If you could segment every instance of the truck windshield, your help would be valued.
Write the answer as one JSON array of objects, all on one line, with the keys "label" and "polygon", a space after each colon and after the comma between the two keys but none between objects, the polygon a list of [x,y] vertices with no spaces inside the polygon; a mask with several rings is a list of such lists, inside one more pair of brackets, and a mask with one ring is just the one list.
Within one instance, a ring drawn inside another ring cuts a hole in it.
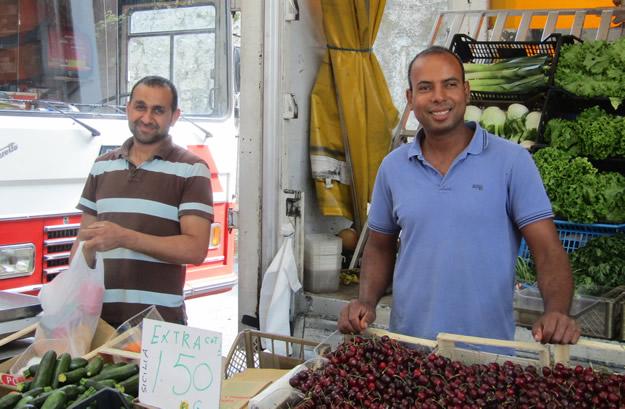
[{"label": "truck windshield", "polygon": [[178,88],[181,108],[186,115],[221,117],[229,115],[232,103],[230,28],[223,0],[205,1],[90,0],[1,0],[0,5],[0,110],[27,110],[50,111],[50,102],[57,109],[70,111],[91,112],[108,105],[125,106],[132,84],[145,75],[160,75],[172,80]]}]

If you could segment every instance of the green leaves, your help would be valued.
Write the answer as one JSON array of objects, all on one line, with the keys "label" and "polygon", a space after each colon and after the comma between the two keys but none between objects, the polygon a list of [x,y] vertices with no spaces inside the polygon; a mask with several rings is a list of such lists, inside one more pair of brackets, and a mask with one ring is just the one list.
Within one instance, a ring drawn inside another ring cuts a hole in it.
[{"label": "green leaves", "polygon": [[620,223],[625,222],[625,177],[613,172],[599,173],[585,157],[575,157],[570,153],[551,147],[538,150],[533,156],[540,173],[555,214],[567,220],[582,223],[595,223],[599,222]]},{"label": "green leaves", "polygon": [[611,236],[592,238],[585,246],[578,249],[570,255],[570,260],[573,271],[574,280],[577,287],[583,292],[587,294],[596,295],[601,294],[605,289],[612,288],[621,285],[625,282],[625,234],[621,233]]},{"label": "green leaves", "polygon": [[575,120],[552,119],[546,124],[545,137],[552,147],[563,150],[573,155],[579,155],[594,159],[605,159],[611,157],[620,157],[625,156],[625,144],[621,142],[625,139],[625,118],[609,114],[599,107],[595,106],[581,112]]},{"label": "green leaves", "polygon": [[625,64],[625,37],[611,43],[600,41],[590,41],[563,46],[559,58],[555,76],[556,85],[578,95],[588,97],[598,97],[602,96],[625,98],[625,73],[622,68]]}]

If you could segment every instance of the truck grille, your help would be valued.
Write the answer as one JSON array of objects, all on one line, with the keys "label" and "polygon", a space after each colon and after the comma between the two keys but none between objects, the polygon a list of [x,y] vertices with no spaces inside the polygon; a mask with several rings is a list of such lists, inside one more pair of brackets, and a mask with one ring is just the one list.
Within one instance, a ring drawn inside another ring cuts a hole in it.
[{"label": "truck grille", "polygon": [[50,281],[59,273],[68,268],[70,251],[79,229],[79,224],[65,224],[63,225],[53,225],[44,227],[44,234],[45,234],[43,254],[43,269],[46,281]]}]

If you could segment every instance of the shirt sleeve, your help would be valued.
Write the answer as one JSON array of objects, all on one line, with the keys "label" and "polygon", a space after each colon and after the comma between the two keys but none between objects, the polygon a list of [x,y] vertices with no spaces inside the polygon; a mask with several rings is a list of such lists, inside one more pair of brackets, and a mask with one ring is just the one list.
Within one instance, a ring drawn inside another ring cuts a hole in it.
[{"label": "shirt sleeve", "polygon": [[522,150],[516,157],[511,173],[509,195],[511,216],[519,229],[520,229],[534,222],[554,217],[552,207],[538,170],[533,160],[530,155],[526,150]]},{"label": "shirt sleeve", "polygon": [[201,161],[194,164],[191,168],[185,180],[184,190],[179,207],[179,217],[187,215],[196,215],[207,219],[212,222],[214,218],[213,199],[211,183],[211,173],[209,167],[205,162]]},{"label": "shirt sleeve", "polygon": [[375,181],[372,196],[371,204],[369,209],[368,222],[369,229],[386,234],[394,234],[399,232],[400,228],[396,221],[393,204],[392,191],[389,185],[388,180],[389,174],[388,164],[384,160],[379,168]]},{"label": "shirt sleeve", "polygon": [[93,216],[97,216],[96,195],[96,179],[92,168],[85,184],[80,198],[76,208],[88,214]]}]

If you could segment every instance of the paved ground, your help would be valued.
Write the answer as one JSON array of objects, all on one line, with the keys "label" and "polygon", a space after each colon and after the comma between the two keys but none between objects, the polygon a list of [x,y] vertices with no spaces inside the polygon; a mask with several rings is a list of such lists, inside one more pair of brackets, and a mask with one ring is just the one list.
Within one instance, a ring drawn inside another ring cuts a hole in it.
[{"label": "paved ground", "polygon": [[235,286],[233,290],[223,293],[194,299],[186,301],[186,305],[188,320],[188,326],[198,328],[206,329],[222,333],[222,355],[226,356],[238,332],[237,320],[238,314],[238,286]]}]

